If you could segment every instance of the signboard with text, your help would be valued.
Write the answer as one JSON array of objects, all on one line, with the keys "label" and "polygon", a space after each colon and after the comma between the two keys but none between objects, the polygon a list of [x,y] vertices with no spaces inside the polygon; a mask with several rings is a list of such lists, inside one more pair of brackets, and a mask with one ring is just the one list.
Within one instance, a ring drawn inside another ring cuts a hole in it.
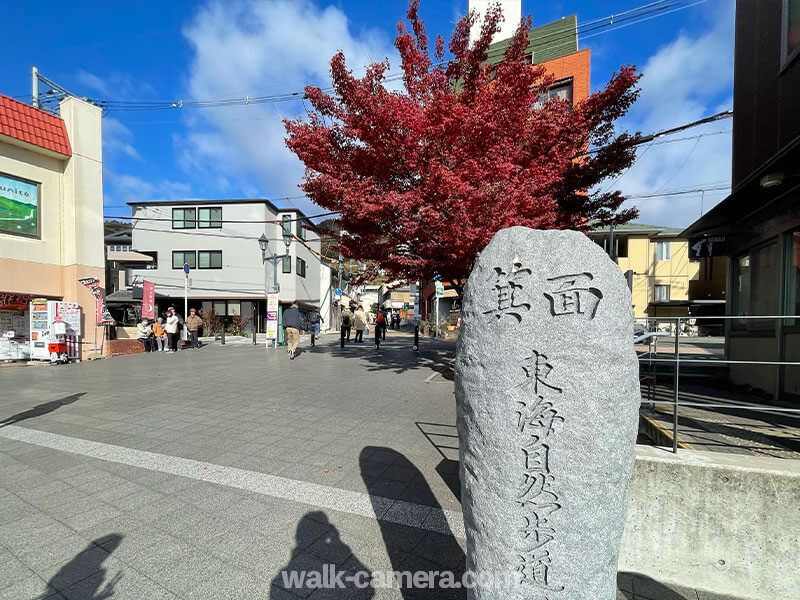
[{"label": "signboard with text", "polygon": [[142,307],[141,315],[143,319],[155,319],[155,307],[154,305],[155,301],[154,282],[148,281],[144,281],[143,284]]},{"label": "signboard with text", "polygon": [[708,236],[708,237],[692,239],[689,240],[689,259],[697,259],[705,257],[723,256],[727,256],[727,245],[725,236]]},{"label": "signboard with text", "polygon": [[267,340],[276,340],[278,337],[278,314],[279,306],[277,293],[267,293],[266,333]]}]

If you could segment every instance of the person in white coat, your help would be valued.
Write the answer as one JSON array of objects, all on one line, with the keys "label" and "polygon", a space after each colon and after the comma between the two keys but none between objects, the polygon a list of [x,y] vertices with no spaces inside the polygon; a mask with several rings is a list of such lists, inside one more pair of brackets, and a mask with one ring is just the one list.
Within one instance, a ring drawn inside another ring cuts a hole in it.
[{"label": "person in white coat", "polygon": [[179,329],[180,321],[173,308],[170,307],[167,312],[167,317],[165,327],[168,339],[168,352],[177,352],[177,345],[179,341]]}]

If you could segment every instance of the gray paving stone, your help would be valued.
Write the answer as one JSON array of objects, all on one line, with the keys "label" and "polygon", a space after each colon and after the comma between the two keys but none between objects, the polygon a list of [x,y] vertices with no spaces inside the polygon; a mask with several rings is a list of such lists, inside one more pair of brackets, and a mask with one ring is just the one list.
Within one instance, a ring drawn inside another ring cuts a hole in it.
[{"label": "gray paving stone", "polygon": [[110,505],[97,502],[93,507],[85,512],[75,515],[63,518],[64,523],[76,531],[82,531],[112,519],[122,514],[120,510]]},{"label": "gray paving stone", "polygon": [[36,572],[54,565],[64,563],[83,551],[88,546],[86,538],[76,533],[60,538],[40,539],[38,547],[30,547],[19,555],[19,559]]},{"label": "gray paving stone", "polygon": [[56,590],[48,586],[45,581],[32,574],[25,578],[10,584],[0,586],[0,600],[59,600],[61,597]]}]

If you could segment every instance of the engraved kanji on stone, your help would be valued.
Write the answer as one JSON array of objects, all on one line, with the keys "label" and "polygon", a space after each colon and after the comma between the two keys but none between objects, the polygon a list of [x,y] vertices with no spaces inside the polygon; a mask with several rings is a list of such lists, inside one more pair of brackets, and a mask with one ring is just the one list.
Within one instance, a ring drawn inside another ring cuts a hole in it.
[{"label": "engraved kanji on stone", "polygon": [[[533,380],[534,392],[538,394],[540,385],[556,392],[561,393],[562,389],[553,385],[549,384],[545,381],[553,369],[552,365],[547,362],[549,357],[533,349],[533,356],[525,358],[522,367],[526,374],[526,377]],[[526,380],[525,384],[531,383]]]},{"label": "engraved kanji on stone", "polygon": [[594,318],[600,301],[603,297],[602,292],[597,288],[590,286],[594,276],[590,273],[586,272],[575,274],[566,275],[546,279],[553,284],[551,292],[544,292],[545,297],[550,301],[552,316],[571,315],[581,315],[590,320]]},{"label": "engraved kanji on stone", "polygon": [[545,400],[544,396],[538,395],[532,401],[527,399],[518,401],[519,408],[516,412],[518,416],[517,425],[519,431],[523,433],[528,433],[538,442],[550,435],[556,422],[563,422],[564,418],[559,416],[553,405],[553,403]]},{"label": "engraved kanji on stone", "polygon": [[534,585],[542,589],[553,591],[562,591],[564,587],[551,584],[548,579],[551,562],[549,551],[540,549],[519,555],[519,563],[515,570],[520,574],[521,578],[520,583],[525,583]]},{"label": "engraved kanji on stone", "polygon": [[523,267],[519,259],[515,256],[510,270],[505,270],[500,267],[494,267],[495,274],[494,279],[494,289],[497,295],[497,307],[484,312],[483,314],[492,314],[499,320],[502,316],[507,315],[515,318],[519,322],[523,321],[521,311],[530,311],[531,304],[520,301],[518,295],[523,289],[523,283],[527,283],[527,277],[531,274],[531,270]]}]

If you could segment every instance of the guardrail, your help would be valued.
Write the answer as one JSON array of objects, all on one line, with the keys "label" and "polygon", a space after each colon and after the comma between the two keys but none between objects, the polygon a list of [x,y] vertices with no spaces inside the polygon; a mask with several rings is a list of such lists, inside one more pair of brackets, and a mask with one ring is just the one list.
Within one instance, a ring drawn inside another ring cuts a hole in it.
[{"label": "guardrail", "polygon": [[[680,406],[703,408],[732,408],[765,412],[796,413],[800,414],[800,409],[768,406],[762,404],[748,403],[727,404],[721,403],[680,402],[679,392],[680,384],[681,364],[701,365],[705,367],[727,365],[769,365],[778,367],[800,366],[800,362],[792,361],[756,361],[721,359],[694,359],[681,357],[681,337],[697,340],[697,321],[704,320],[726,321],[767,320],[795,320],[800,318],[794,315],[744,316],[725,316],[656,317],[635,320],[637,324],[645,323],[645,330],[634,337],[634,344],[648,343],[648,350],[638,354],[640,369],[640,384],[643,379],[648,381],[648,398],[641,403],[649,402],[653,406],[657,404],[673,406],[672,439],[672,451],[677,454],[679,426],[679,410]],[[655,366],[660,363],[674,364],[673,383],[673,402],[655,400],[657,373]],[[658,342],[660,338],[674,336],[674,358],[658,358]],[[648,373],[642,374],[642,365],[648,366]]]}]

